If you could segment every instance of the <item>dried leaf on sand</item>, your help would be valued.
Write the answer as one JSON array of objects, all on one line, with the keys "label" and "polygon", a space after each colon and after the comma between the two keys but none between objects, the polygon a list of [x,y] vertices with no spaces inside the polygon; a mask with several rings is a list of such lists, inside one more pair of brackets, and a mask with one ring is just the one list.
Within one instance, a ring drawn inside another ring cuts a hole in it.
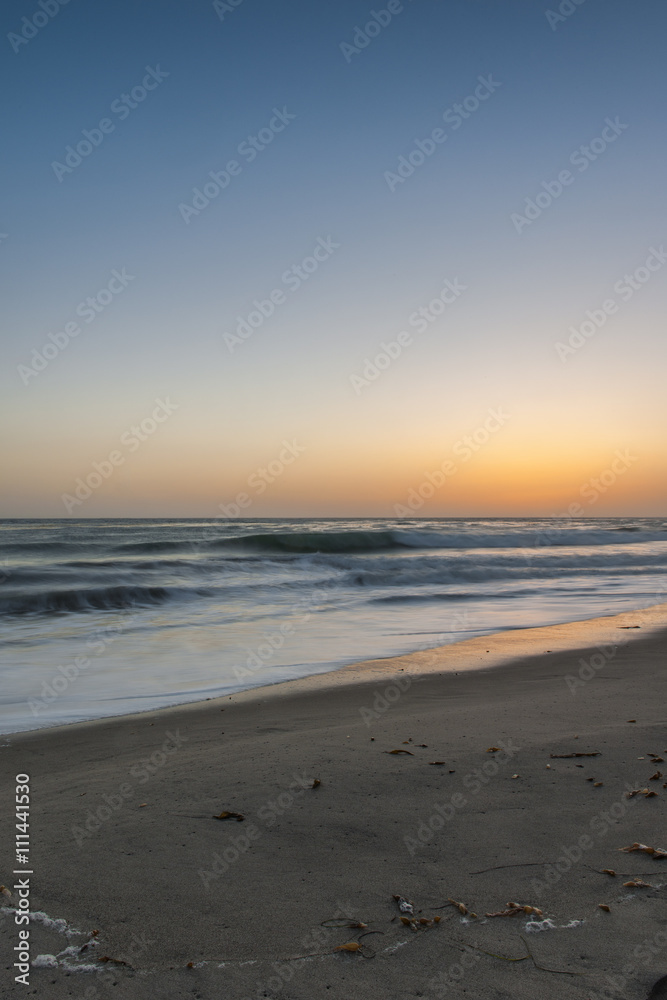
[{"label": "dried leaf on sand", "polygon": [[467,915],[469,911],[465,904],[452,898],[448,898],[448,902],[452,904],[456,908],[457,908],[462,915]]},{"label": "dried leaf on sand", "polygon": [[362,929],[366,929],[368,925],[362,922],[353,922],[345,918],[332,918],[321,922],[321,926],[325,927],[334,928]]},{"label": "dried leaf on sand", "polygon": [[244,821],[245,817],[241,814],[236,812],[226,811],[222,811],[221,813],[212,817],[213,818],[219,820],[223,820],[234,819],[238,822]]},{"label": "dried leaf on sand", "polygon": [[636,842],[629,847],[623,847],[618,850],[629,853],[637,851],[646,853],[656,858],[667,858],[667,853],[664,849],[652,847]]},{"label": "dried leaf on sand", "polygon": [[490,913],[486,913],[486,917],[496,917],[515,916],[520,914],[533,915],[543,917],[543,911],[530,905],[524,904],[520,904],[513,902],[507,902],[507,909],[501,911]]}]

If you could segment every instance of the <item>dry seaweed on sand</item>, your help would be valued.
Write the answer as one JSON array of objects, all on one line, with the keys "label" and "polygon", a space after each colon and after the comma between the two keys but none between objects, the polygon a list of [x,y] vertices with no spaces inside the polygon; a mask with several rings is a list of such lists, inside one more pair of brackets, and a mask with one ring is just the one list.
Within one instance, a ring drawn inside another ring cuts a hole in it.
[{"label": "dry seaweed on sand", "polygon": [[635,852],[641,852],[646,853],[653,857],[658,859],[667,858],[667,851],[661,848],[656,848],[636,842],[628,847],[619,848],[618,850],[628,853]]},{"label": "dry seaweed on sand", "polygon": [[466,905],[462,902],[456,900],[452,898],[448,898],[448,902],[457,909],[463,915],[467,915],[469,911]]},{"label": "dry seaweed on sand", "polygon": [[484,915],[488,918],[497,917],[505,917],[516,916],[521,914],[532,915],[542,917],[544,912],[540,909],[527,904],[520,904],[513,902],[508,902],[505,910],[494,912],[488,912]]}]

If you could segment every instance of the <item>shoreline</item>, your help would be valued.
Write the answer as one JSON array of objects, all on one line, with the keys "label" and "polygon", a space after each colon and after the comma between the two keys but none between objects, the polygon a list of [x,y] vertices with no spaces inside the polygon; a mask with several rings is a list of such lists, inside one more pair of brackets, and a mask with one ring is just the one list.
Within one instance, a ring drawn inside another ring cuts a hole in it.
[{"label": "shoreline", "polygon": [[[98,1000],[199,995],[244,1000],[266,995],[301,1000],[422,994],[425,998],[566,995],[573,1000],[608,997],[643,1000],[665,970],[667,943],[664,915],[667,861],[618,850],[636,842],[666,849],[667,737],[663,716],[667,695],[667,604],[587,621],[505,632],[385,660],[364,661],[335,671],[168,709],[8,735],[2,748],[9,773],[31,775],[31,957],[46,956],[30,973],[31,988],[59,1000],[93,986]],[[413,901],[417,925],[402,924],[394,895]],[[542,912],[493,918],[512,900]],[[0,925],[11,955],[18,928],[7,918]],[[14,832],[6,810],[1,837],[11,846]],[[6,969],[6,996],[22,995]],[[360,953],[334,951],[348,941],[362,944]],[[649,786],[656,796],[625,794]],[[7,870],[0,877],[11,889],[16,879]],[[219,822],[221,810],[242,815]],[[649,887],[626,887],[625,882],[640,879]],[[17,895],[3,904],[10,917]],[[366,929],[338,926],[348,920]]]},{"label": "shoreline", "polygon": [[636,624],[641,629],[658,628],[667,623],[667,602],[613,614],[543,626],[512,628],[448,644],[388,657],[361,660],[302,677],[249,688],[229,694],[216,695],[189,702],[178,702],[169,706],[27,729],[0,732],[0,740],[86,726],[116,722],[189,710],[195,711],[208,705],[227,701],[244,702],[248,700],[296,695],[309,691],[324,691],[330,687],[337,688],[341,685],[389,681],[398,673],[407,671],[410,676],[450,670],[487,670],[502,666],[522,657],[537,655],[539,646],[548,641],[560,652],[576,649],[582,641],[587,647],[593,642],[610,643],[617,628],[627,629],[630,637]]}]

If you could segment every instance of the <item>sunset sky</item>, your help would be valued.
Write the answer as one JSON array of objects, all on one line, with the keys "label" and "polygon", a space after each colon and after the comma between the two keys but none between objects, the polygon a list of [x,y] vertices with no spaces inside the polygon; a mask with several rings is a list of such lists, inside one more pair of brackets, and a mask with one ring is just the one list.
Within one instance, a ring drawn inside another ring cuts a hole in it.
[{"label": "sunset sky", "polygon": [[244,497],[243,516],[392,516],[431,477],[418,516],[559,515],[578,503],[586,515],[662,514],[667,484],[664,293],[667,269],[663,53],[667,13],[661,0],[554,3],[519,0],[290,1],[74,1],[41,18],[38,1],[7,0],[2,10],[5,159],[0,236],[4,312],[1,396],[9,431],[3,445],[2,517],[215,517]]}]

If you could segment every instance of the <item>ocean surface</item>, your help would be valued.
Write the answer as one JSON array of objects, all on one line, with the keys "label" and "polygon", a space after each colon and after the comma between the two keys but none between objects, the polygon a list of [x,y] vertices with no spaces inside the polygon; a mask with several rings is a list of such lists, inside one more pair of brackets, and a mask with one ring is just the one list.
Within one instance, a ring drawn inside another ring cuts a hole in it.
[{"label": "ocean surface", "polygon": [[0,731],[6,733],[194,701],[332,669],[354,661],[434,647],[494,631],[561,622],[644,607],[667,600],[667,521],[659,518],[587,519],[281,520],[0,520],[0,622],[1,662]]}]

